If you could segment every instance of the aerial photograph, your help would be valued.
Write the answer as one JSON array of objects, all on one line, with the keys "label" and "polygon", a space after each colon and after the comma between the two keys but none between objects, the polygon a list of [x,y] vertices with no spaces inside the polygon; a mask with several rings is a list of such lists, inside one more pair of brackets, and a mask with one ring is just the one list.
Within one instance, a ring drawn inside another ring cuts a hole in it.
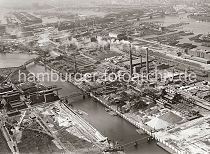
[{"label": "aerial photograph", "polygon": [[210,154],[210,0],[0,0],[0,154]]}]

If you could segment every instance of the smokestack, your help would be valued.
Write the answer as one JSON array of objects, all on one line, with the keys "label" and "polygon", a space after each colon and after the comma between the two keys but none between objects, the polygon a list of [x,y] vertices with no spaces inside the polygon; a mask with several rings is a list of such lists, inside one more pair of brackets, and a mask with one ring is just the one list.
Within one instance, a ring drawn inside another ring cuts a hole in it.
[{"label": "smokestack", "polygon": [[146,73],[149,74],[149,50],[150,49],[146,48]]},{"label": "smokestack", "polygon": [[133,68],[132,64],[133,66],[132,61],[132,47],[130,43],[130,52],[129,50],[130,58],[130,72],[131,78],[133,75]]},{"label": "smokestack", "polygon": [[140,56],[140,68],[142,68],[142,56]]}]

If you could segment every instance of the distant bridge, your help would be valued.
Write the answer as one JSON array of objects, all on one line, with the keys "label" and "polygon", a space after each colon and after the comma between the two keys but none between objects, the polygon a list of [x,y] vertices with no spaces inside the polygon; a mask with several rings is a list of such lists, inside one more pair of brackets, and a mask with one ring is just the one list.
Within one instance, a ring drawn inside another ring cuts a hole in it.
[{"label": "distant bridge", "polygon": [[[30,64],[34,62],[36,62],[40,60],[42,56],[38,56],[38,57],[31,59],[25,62],[22,66],[23,67],[25,67]],[[20,67],[21,67],[21,66],[20,65]]]},{"label": "distant bridge", "polygon": [[128,143],[121,145],[117,145],[113,147],[108,147],[102,151],[106,152],[113,152],[124,151],[124,147],[129,146],[137,146],[138,145],[138,141],[141,141],[150,138],[148,136],[146,137],[132,141]]},{"label": "distant bridge", "polygon": [[18,71],[23,68],[26,68],[26,66],[32,63],[40,60],[42,56],[38,56],[38,57],[31,59],[27,61],[22,65],[18,67],[10,73],[2,83],[0,83],[0,85],[5,82],[9,80],[13,75],[14,74]]}]

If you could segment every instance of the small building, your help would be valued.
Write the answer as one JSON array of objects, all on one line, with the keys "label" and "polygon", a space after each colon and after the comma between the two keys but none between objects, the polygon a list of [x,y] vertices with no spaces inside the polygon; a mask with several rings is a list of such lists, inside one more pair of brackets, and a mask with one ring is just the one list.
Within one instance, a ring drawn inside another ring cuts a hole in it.
[{"label": "small building", "polygon": [[203,63],[208,64],[210,64],[210,51],[204,50],[200,50],[194,49],[189,52],[189,53],[192,57],[190,59]]}]

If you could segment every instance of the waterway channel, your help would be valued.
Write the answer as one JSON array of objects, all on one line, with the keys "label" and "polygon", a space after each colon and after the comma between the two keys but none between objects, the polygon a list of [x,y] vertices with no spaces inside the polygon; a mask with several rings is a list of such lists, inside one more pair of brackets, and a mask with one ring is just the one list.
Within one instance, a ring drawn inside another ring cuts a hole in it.
[{"label": "waterway channel", "polygon": [[[83,100],[81,96],[79,97],[72,98],[72,102],[75,109],[78,109],[83,111],[88,114],[83,114],[84,118],[104,135],[113,141],[117,141],[121,144],[126,144],[132,141],[140,139],[145,137],[147,135],[141,135],[137,132],[135,127],[123,119],[117,116],[112,116],[106,112],[104,106],[97,102],[95,102],[90,98]],[[133,145],[125,147],[125,152],[129,154],[166,154],[168,153],[154,143],[147,143],[147,139],[138,142],[138,146],[134,147]],[[22,55],[11,57],[13,55],[5,55],[0,54],[0,68],[9,67],[7,66],[13,67],[21,65],[32,56],[28,55]],[[68,96],[80,90],[72,84],[60,81],[53,82],[47,81],[42,82],[46,85],[56,85],[63,89],[58,93],[62,96]],[[26,68],[31,72],[35,74],[39,73],[50,72],[43,66],[31,64]]]},{"label": "waterway channel", "polygon": [[[71,98],[70,102],[71,101],[75,109],[79,109],[88,114],[83,114],[83,117],[98,130],[105,136],[112,140],[113,141],[117,141],[122,145],[126,144],[145,137],[147,135],[141,135],[136,131],[136,127],[135,127],[123,119],[119,117],[108,114],[105,110],[104,106],[99,103],[94,101],[90,98],[86,98],[85,100],[82,99],[82,95],[77,97]],[[148,144],[146,139],[143,140],[139,142],[138,141],[138,146],[137,148],[132,145],[126,146],[125,149],[126,153],[131,154],[168,154],[164,150],[157,146],[156,143],[152,143]],[[59,92],[61,96],[68,96],[77,91],[79,92],[80,90],[72,84],[60,81],[53,82],[49,81],[42,82],[46,85],[56,85],[61,88],[63,89]],[[50,71],[43,66],[37,65],[31,65],[27,67],[29,71],[35,73],[45,73]]]}]

